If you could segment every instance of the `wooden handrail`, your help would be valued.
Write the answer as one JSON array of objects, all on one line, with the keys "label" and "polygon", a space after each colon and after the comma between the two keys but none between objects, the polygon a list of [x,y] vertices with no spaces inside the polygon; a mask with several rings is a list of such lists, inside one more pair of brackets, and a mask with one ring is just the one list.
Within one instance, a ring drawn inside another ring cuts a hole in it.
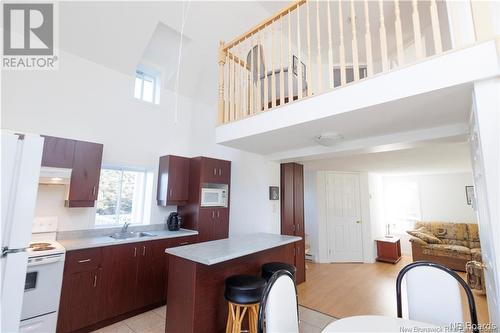
[{"label": "wooden handrail", "polygon": [[[225,124],[263,112],[361,80],[406,65],[408,61],[419,61],[427,57],[447,51],[448,45],[443,45],[446,35],[440,32],[448,27],[439,20],[437,0],[431,0],[424,6],[420,6],[418,0],[348,0],[342,1],[296,0],[229,43],[220,42],[218,50],[219,79],[218,94],[218,124]],[[422,42],[431,37],[434,48],[425,48]],[[420,12],[423,8],[430,20],[420,22]],[[387,9],[392,3],[394,8],[393,15],[387,16]],[[388,33],[390,28],[394,27],[394,34]]]},{"label": "wooden handrail", "polygon": [[289,12],[295,9],[304,4],[307,0],[297,0],[277,13],[271,17],[263,21],[245,33],[236,38],[223,46],[223,52],[231,48],[243,40],[263,29],[278,19],[289,14]]}]

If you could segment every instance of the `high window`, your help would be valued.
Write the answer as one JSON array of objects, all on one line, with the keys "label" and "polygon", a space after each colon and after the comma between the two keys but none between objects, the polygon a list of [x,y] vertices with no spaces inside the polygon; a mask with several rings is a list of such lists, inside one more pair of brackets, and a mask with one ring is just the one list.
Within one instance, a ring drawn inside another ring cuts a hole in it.
[{"label": "high window", "polygon": [[159,76],[151,73],[148,73],[137,68],[136,72],[134,93],[134,97],[149,103],[159,104],[160,92],[160,85]]}]

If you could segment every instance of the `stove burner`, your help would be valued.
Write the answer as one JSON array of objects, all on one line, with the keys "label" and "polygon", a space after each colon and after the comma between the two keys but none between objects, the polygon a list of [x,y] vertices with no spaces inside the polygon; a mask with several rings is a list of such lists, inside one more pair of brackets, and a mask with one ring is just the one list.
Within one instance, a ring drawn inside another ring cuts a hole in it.
[{"label": "stove burner", "polygon": [[37,247],[33,247],[33,251],[43,251],[52,250],[56,248],[52,246],[51,246],[41,246]]},{"label": "stove burner", "polygon": [[47,247],[51,245],[50,243],[40,242],[38,243],[32,243],[30,244],[30,248],[32,248]]}]

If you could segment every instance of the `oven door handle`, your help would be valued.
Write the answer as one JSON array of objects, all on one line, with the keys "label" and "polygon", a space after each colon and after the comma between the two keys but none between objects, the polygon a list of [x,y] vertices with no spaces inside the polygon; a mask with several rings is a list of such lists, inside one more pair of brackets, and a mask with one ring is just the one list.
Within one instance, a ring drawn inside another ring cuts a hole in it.
[{"label": "oven door handle", "polygon": [[58,256],[46,257],[41,257],[30,258],[28,261],[28,267],[34,266],[41,265],[49,264],[57,262],[61,260],[61,256],[59,254]]}]

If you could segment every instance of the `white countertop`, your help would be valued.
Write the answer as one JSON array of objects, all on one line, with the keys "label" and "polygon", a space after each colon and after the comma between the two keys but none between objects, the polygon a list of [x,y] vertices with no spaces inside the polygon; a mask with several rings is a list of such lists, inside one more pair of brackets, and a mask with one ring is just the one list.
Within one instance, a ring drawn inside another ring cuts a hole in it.
[{"label": "white countertop", "polygon": [[79,238],[57,240],[67,251],[81,249],[98,247],[114,245],[131,243],[149,241],[161,239],[198,235],[197,231],[185,229],[181,229],[178,231],[158,230],[146,231],[156,236],[150,237],[144,237],[124,239],[114,239],[107,235],[100,236]]},{"label": "white countertop", "polygon": [[203,264],[207,265],[211,265],[226,261],[251,254],[295,242],[301,240],[301,237],[262,233],[256,233],[224,239],[166,249],[166,253]]}]

